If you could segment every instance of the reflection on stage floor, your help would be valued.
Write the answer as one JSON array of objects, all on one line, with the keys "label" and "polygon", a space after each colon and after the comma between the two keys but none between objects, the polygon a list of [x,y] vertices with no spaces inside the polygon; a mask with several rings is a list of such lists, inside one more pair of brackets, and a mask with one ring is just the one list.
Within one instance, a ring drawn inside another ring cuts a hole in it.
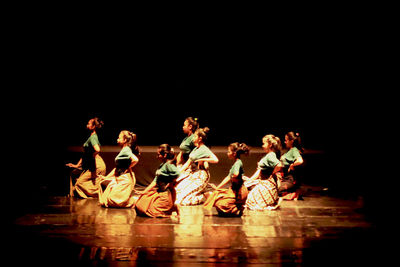
[{"label": "reflection on stage floor", "polygon": [[76,199],[65,197],[51,197],[44,203],[33,208],[26,214],[16,219],[11,237],[10,252],[16,262],[41,263],[52,263],[56,266],[76,264],[88,265],[135,266],[141,263],[164,266],[185,266],[189,264],[206,265],[211,264],[226,265],[234,263],[282,265],[288,264],[299,265],[318,264],[322,266],[340,264],[368,263],[374,257],[372,244],[376,234],[374,226],[366,218],[362,211],[363,202],[362,198],[339,198],[322,194],[320,188],[309,187],[302,201],[283,201],[279,209],[272,211],[245,211],[244,216],[235,218],[218,217],[215,210],[210,214],[204,214],[202,206],[180,207],[180,215],[169,218],[150,218],[137,216],[133,209],[102,208],[95,199]]}]

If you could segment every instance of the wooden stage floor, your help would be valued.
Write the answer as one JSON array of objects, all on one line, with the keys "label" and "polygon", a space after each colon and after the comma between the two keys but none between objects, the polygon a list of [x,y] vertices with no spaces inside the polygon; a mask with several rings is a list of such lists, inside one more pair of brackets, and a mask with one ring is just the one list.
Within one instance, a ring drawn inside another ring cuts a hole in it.
[{"label": "wooden stage floor", "polygon": [[278,210],[261,212],[247,211],[241,218],[227,218],[217,217],[215,209],[212,215],[205,215],[201,206],[181,207],[181,217],[163,218],[148,218],[136,216],[135,211],[131,209],[101,208],[96,199],[73,199],[66,197],[50,197],[15,220],[9,232],[11,237],[9,255],[13,266],[49,263],[55,266],[212,266],[231,266],[235,264],[250,264],[254,266],[287,266],[315,266],[345,266],[365,264],[378,260],[375,240],[379,237],[376,229],[363,213],[363,198],[346,198],[329,196],[320,187],[304,187],[304,199],[297,201],[284,201]]}]

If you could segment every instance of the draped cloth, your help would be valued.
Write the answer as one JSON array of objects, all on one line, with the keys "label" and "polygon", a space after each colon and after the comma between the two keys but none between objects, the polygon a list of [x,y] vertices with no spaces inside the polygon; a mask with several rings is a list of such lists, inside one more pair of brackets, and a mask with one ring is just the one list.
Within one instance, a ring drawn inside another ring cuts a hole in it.
[{"label": "draped cloth", "polygon": [[193,205],[197,205],[202,203],[206,200],[203,194],[203,191],[207,186],[209,179],[209,174],[207,170],[201,169],[194,170],[189,169],[181,174],[181,177],[178,179],[184,178],[176,185],[176,199],[175,203],[184,206]]},{"label": "draped cloth", "polygon": [[99,196],[99,202],[102,206],[106,207],[110,207],[127,208],[132,207],[134,203],[134,197],[133,195],[135,183],[135,176],[133,172],[127,172],[119,176],[113,176],[108,178],[104,177],[100,177]]},{"label": "draped cloth", "polygon": [[70,188],[71,195],[75,195],[75,192],[80,198],[96,197],[98,196],[99,188],[99,184],[100,180],[99,175],[106,175],[106,166],[104,161],[98,153],[95,157],[95,168],[94,172],[89,169],[83,171],[77,179],[74,186],[72,186],[73,182],[73,178],[71,175],[71,182],[70,180],[71,190]]},{"label": "draped cloth", "polygon": [[260,177],[252,181],[248,180],[245,182],[245,186],[252,188],[249,192],[246,202],[246,207],[250,210],[268,210],[277,208],[279,205],[279,198],[278,194],[277,181],[281,179],[282,174],[281,171],[274,172],[275,167],[281,162],[277,158],[275,152],[269,151],[258,163],[258,168],[260,171]]},{"label": "draped cloth", "polygon": [[239,190],[235,192],[232,188],[226,189],[219,189],[213,192],[208,198],[204,204],[204,208],[207,210],[211,210],[214,206],[220,216],[241,216],[243,212],[245,203],[248,195],[248,190],[244,185],[239,188]]},{"label": "draped cloth", "polygon": [[246,207],[250,210],[266,210],[275,208],[278,203],[279,198],[278,195],[277,185],[273,176],[271,175],[268,179],[264,180],[258,180],[258,184],[249,192],[246,202]]},{"label": "draped cloth", "polygon": [[146,216],[151,217],[169,217],[172,213],[172,212],[176,210],[175,205],[175,189],[171,186],[166,189],[166,190],[161,192],[156,188],[152,189],[146,194],[140,196],[136,203],[135,208],[138,215]]}]

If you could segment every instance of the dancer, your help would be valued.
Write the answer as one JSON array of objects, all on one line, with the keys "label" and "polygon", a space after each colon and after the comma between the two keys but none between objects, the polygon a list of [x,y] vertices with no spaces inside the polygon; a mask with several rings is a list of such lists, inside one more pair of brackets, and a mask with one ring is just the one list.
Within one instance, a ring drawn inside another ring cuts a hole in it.
[{"label": "dancer", "polygon": [[[241,154],[249,154],[249,149],[246,144],[237,142],[229,145],[227,154],[229,158],[235,161],[231,168],[228,176],[217,186],[211,183],[209,185],[215,190],[208,198],[204,204],[204,208],[210,211],[213,206],[215,206],[217,211],[220,216],[241,216],[243,212],[248,193],[247,188],[243,184],[242,174],[244,173],[243,168],[243,164],[240,158]],[[229,189],[223,189],[221,188],[230,181],[231,185]]]},{"label": "dancer", "polygon": [[184,133],[188,136],[184,138],[179,147],[181,151],[180,152],[177,157],[177,166],[181,166],[182,165],[188,160],[190,152],[195,148],[195,145],[193,141],[194,136],[194,132],[198,129],[199,125],[198,120],[197,118],[188,117],[184,122],[184,124],[182,128]]},{"label": "dancer", "polygon": [[159,146],[157,155],[158,159],[162,162],[156,172],[156,176],[150,185],[142,192],[138,192],[140,195],[136,203],[135,208],[138,215],[153,217],[169,217],[175,210],[178,214],[179,212],[176,207],[175,202],[176,197],[175,188],[176,179],[179,175],[178,168],[172,163],[175,158],[174,150],[167,144],[163,144]]},{"label": "dancer", "polygon": [[82,170],[74,185],[73,181],[75,177],[73,177],[74,172],[72,172],[70,179],[70,196],[78,196],[82,198],[95,197],[98,195],[99,182],[98,175],[105,175],[106,171],[106,166],[101,156],[99,155],[100,151],[100,145],[97,133],[97,130],[101,128],[104,123],[98,118],[96,117],[89,120],[87,125],[87,129],[91,131],[90,137],[87,140],[83,145],[84,152],[82,157],[77,164],[69,163],[65,165],[78,170]]},{"label": "dancer", "polygon": [[284,174],[280,185],[278,190],[280,195],[286,200],[297,200],[300,195],[300,185],[297,176],[295,167],[302,165],[304,161],[301,155],[303,153],[303,149],[301,143],[301,139],[299,133],[289,132],[285,135],[285,145],[288,150],[285,154],[282,155],[281,160],[283,167],[283,172]]},{"label": "dancer", "polygon": [[115,163],[116,167],[105,177],[100,175],[99,200],[100,204],[105,207],[131,207],[134,202],[133,194],[136,181],[134,173],[133,174],[132,169],[138,162],[139,149],[136,144],[136,135],[130,131],[124,130],[120,132],[117,142],[122,148],[120,152],[115,159]]},{"label": "dancer", "polygon": [[176,189],[177,194],[176,199],[176,204],[185,205],[196,205],[201,203],[205,200],[204,198],[203,191],[206,187],[209,180],[209,170],[208,172],[209,163],[218,163],[218,159],[214,153],[204,144],[207,138],[208,133],[210,129],[206,127],[197,129],[195,132],[193,141],[196,146],[189,155],[189,159],[187,161],[180,169],[181,174],[177,181],[178,183]]},{"label": "dancer", "polygon": [[272,134],[270,134],[263,137],[263,148],[266,154],[258,163],[258,167],[253,176],[249,178],[245,181],[245,185],[248,185],[255,181],[257,182],[256,186],[249,192],[246,202],[246,208],[253,210],[264,210],[275,209],[279,207],[279,201],[277,186],[277,182],[281,177],[281,165],[276,155],[279,151],[281,146],[280,139]]}]

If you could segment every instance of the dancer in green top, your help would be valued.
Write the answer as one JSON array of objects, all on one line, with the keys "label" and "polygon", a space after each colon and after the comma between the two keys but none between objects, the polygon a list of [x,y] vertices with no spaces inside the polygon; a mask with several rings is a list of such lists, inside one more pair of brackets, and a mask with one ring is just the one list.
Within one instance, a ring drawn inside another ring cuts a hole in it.
[{"label": "dancer in green top", "polygon": [[[83,145],[84,151],[82,157],[77,164],[69,163],[65,165],[69,167],[76,169],[71,173],[70,182],[70,196],[78,196],[82,198],[97,197],[98,193],[99,186],[99,182],[98,175],[105,175],[106,171],[106,166],[103,160],[99,154],[100,152],[100,145],[99,140],[97,134],[97,130],[101,128],[104,123],[96,117],[91,119],[90,119],[87,125],[87,129],[91,131],[91,134],[87,140]],[[77,178],[74,184],[74,180],[77,171],[81,175]]]},{"label": "dancer in green top", "polygon": [[136,143],[136,134],[126,130],[120,131],[117,142],[122,148],[120,152],[115,159],[115,164],[116,166],[106,177],[100,176],[99,197],[99,203],[105,207],[116,207],[120,208],[133,206],[134,200],[133,194],[136,181],[132,168],[138,163],[139,148]]},{"label": "dancer in green top", "polygon": [[303,150],[299,133],[289,132],[285,136],[285,145],[288,151],[282,155],[281,160],[283,167],[283,172],[284,174],[278,190],[280,196],[287,200],[297,200],[300,195],[300,184],[298,178],[298,173],[295,172],[298,166],[302,165],[304,161],[302,156]]},{"label": "dancer in green top", "polygon": [[157,158],[162,162],[158,169],[156,170],[155,177],[151,184],[147,186],[145,190],[141,192],[136,192],[141,195],[136,202],[135,207],[137,214],[142,216],[157,217],[170,217],[174,211],[179,212],[175,204],[176,194],[175,190],[176,180],[179,175],[179,169],[173,164],[175,157],[174,150],[167,144],[161,144],[158,149]]},{"label": "dancer in green top", "polygon": [[182,165],[188,160],[190,152],[195,148],[195,145],[193,141],[194,137],[194,132],[198,129],[199,125],[198,120],[197,118],[188,117],[184,122],[184,124],[182,128],[184,133],[188,136],[184,138],[179,147],[180,148],[180,152],[177,157],[177,166],[181,166]]},{"label": "dancer in green top", "polygon": [[279,207],[278,187],[277,186],[278,182],[281,177],[281,164],[275,153],[280,152],[281,144],[280,139],[272,134],[269,134],[263,137],[263,148],[266,154],[258,163],[258,167],[255,173],[245,181],[245,185],[253,185],[253,180],[257,184],[249,192],[246,202],[246,207],[250,210],[264,210],[275,209]]},{"label": "dancer in green top", "polygon": [[207,127],[197,129],[194,135],[194,143],[196,146],[189,155],[189,159],[180,168],[181,175],[177,180],[178,184],[176,188],[177,195],[176,200],[176,204],[185,205],[196,205],[201,203],[205,200],[203,192],[207,185],[210,178],[208,168],[210,163],[218,163],[218,159],[214,153],[204,144],[207,138],[208,133],[210,129]]},{"label": "dancer in green top", "polygon": [[[241,154],[249,154],[249,149],[246,144],[237,142],[229,145],[227,154],[229,158],[235,161],[230,170],[228,176],[227,175],[218,186],[210,183],[209,185],[215,190],[208,198],[204,204],[204,208],[210,211],[212,207],[215,207],[220,216],[241,216],[243,212],[248,193],[246,186],[244,186],[242,177],[244,172],[243,168],[243,164],[240,158]],[[228,190],[221,188],[229,182],[232,182]]]}]

